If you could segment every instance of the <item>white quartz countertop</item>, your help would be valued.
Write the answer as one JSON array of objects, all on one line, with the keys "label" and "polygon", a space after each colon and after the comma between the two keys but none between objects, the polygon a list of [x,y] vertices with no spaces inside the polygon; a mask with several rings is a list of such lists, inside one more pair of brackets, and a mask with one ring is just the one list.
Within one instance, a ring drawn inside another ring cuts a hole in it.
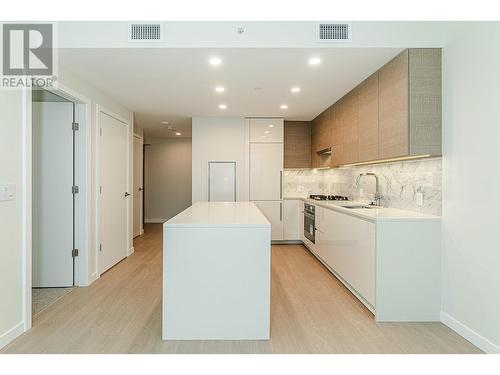
[{"label": "white quartz countertop", "polygon": [[423,220],[428,221],[437,221],[442,220],[440,216],[422,213],[418,212],[386,207],[365,209],[362,208],[358,209],[353,209],[341,207],[341,205],[345,205],[368,204],[368,202],[354,201],[319,201],[304,197],[287,197],[284,199],[289,199],[302,200],[313,205],[322,207],[353,216],[372,221],[419,221]]},{"label": "white quartz countertop", "polygon": [[269,222],[253,202],[197,202],[166,222],[164,223],[164,227],[271,227]]}]

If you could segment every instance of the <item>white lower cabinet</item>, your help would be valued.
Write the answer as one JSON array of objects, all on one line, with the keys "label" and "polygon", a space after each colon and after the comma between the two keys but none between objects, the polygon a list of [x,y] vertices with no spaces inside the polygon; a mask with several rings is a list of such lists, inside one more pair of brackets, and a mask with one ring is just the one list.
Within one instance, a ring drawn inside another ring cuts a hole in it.
[{"label": "white lower cabinet", "polygon": [[316,232],[314,245],[303,237],[303,242],[374,314],[377,321],[439,321],[440,307],[440,281],[441,225],[439,219],[424,219],[412,218],[388,220],[370,220],[316,205]]},{"label": "white lower cabinet", "polygon": [[284,228],[283,221],[283,201],[253,201],[271,224],[271,240],[275,241],[284,240],[283,233]]},{"label": "white lower cabinet", "polygon": [[316,251],[318,256],[367,302],[375,308],[376,230],[375,223],[367,221],[327,209],[317,207],[316,212],[319,224],[316,237]]},{"label": "white lower cabinet", "polygon": [[283,200],[283,223],[284,227],[283,238],[284,240],[293,241],[300,241],[302,238],[302,232],[301,217],[303,208],[301,209],[302,204],[303,204],[301,200]]}]

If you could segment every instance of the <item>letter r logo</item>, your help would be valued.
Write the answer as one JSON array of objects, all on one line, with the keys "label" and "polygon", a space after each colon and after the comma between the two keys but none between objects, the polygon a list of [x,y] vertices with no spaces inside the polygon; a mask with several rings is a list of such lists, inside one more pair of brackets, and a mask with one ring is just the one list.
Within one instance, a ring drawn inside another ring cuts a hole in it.
[{"label": "letter r logo", "polygon": [[3,24],[3,75],[31,75],[40,76],[53,74],[53,28],[52,24]]}]

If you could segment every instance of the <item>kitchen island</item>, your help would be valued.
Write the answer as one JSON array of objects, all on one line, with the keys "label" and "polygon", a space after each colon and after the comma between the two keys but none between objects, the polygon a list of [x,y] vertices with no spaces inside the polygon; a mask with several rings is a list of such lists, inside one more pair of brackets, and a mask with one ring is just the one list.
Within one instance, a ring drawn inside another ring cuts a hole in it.
[{"label": "kitchen island", "polygon": [[271,225],[252,202],[198,202],[163,224],[163,313],[162,336],[163,340],[250,340],[269,339],[270,318],[271,242]]}]

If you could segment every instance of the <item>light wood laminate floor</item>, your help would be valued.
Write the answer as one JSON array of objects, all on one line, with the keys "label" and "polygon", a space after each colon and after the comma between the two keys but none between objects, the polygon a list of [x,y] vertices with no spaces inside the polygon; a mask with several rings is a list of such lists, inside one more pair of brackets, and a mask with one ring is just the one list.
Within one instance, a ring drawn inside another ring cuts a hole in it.
[{"label": "light wood laminate floor", "polygon": [[33,328],[5,348],[3,353],[480,353],[478,349],[441,323],[376,323],[368,310],[301,245],[272,246],[272,298],[271,339],[267,341],[161,341],[162,225],[147,225],[145,235],[135,240],[135,253],[107,272],[90,287],[76,289],[37,315],[33,321]]}]

